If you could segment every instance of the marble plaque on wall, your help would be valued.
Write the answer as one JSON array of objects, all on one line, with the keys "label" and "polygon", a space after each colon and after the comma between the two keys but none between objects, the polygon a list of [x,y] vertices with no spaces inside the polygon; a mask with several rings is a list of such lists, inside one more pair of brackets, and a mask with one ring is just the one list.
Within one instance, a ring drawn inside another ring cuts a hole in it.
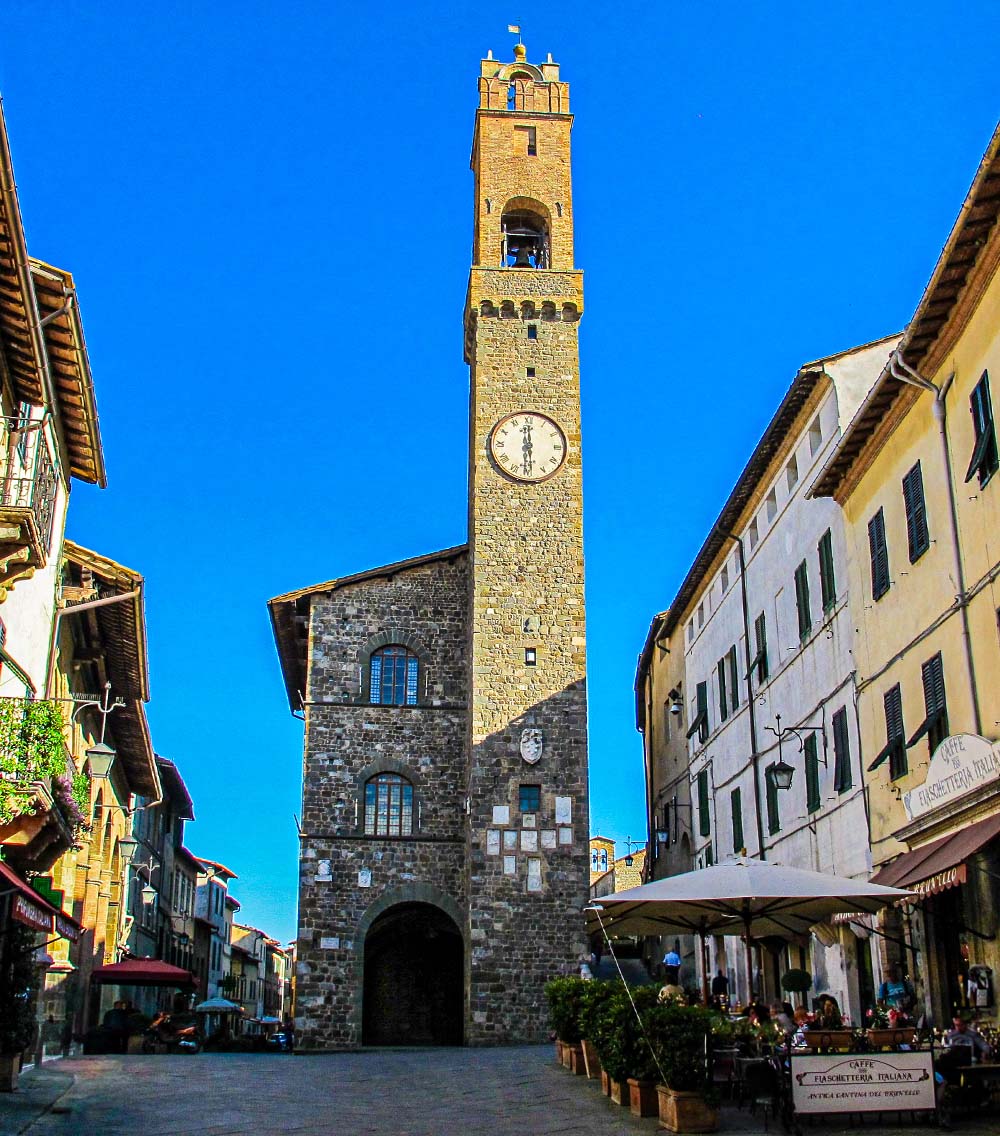
[{"label": "marble plaque on wall", "polygon": [[518,843],[518,833],[514,830],[503,830],[503,847],[505,851],[512,851],[517,849]]},{"label": "marble plaque on wall", "polygon": [[555,830],[543,830],[541,833],[541,845],[542,849],[554,849],[557,845],[557,835]]},{"label": "marble plaque on wall", "polygon": [[509,805],[493,805],[493,824],[500,826],[510,824],[510,809]]},{"label": "marble plaque on wall", "polygon": [[495,829],[487,830],[487,855],[500,855],[500,831]]},{"label": "marble plaque on wall", "polygon": [[529,858],[527,862],[528,867],[527,882],[527,890],[530,892],[540,892],[542,888],[541,860],[537,858]]},{"label": "marble plaque on wall", "polygon": [[567,796],[562,797],[558,796],[555,799],[555,820],[557,824],[570,824],[572,821],[572,798]]},{"label": "marble plaque on wall", "polygon": [[522,830],[520,836],[521,849],[525,851],[538,851],[538,832],[535,830]]}]

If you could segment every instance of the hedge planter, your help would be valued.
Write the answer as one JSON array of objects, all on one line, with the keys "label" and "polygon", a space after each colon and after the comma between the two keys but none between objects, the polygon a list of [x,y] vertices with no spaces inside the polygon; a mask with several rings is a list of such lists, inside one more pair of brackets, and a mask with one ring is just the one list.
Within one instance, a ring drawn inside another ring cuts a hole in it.
[{"label": "hedge planter", "polygon": [[21,1059],[19,1054],[0,1054],[0,1092],[12,1092],[17,1090]]},{"label": "hedge planter", "polygon": [[586,1039],[581,1042],[582,1046],[587,1075],[589,1079],[595,1079],[601,1075],[602,1071],[602,1066],[596,1048],[593,1043]]},{"label": "hedge planter", "polygon": [[718,1110],[707,1104],[702,1095],[696,1092],[679,1092],[662,1085],[656,1085],[658,1098],[660,1127],[675,1133],[705,1133],[716,1132],[718,1125]]},{"label": "hedge planter", "polygon": [[554,1049],[555,1059],[558,1064],[562,1065],[562,1060],[563,1042],[557,1039],[554,1043]]},{"label": "hedge planter", "polygon": [[602,1068],[600,1073],[602,1094],[605,1096],[610,1097],[611,1093],[611,1079],[606,1070]]},{"label": "hedge planter", "polygon": [[575,1075],[586,1076],[586,1068],[583,1050],[581,1043],[576,1045],[568,1046],[570,1059],[570,1069]]},{"label": "hedge planter", "polygon": [[655,1082],[637,1080],[633,1078],[629,1078],[627,1083],[629,1088],[629,1104],[631,1115],[639,1117],[647,1117],[656,1116],[658,1112],[658,1102]]},{"label": "hedge planter", "polygon": [[610,1098],[612,1102],[621,1106],[626,1107],[630,1106],[629,1089],[626,1081],[617,1081],[612,1078],[610,1081]]}]

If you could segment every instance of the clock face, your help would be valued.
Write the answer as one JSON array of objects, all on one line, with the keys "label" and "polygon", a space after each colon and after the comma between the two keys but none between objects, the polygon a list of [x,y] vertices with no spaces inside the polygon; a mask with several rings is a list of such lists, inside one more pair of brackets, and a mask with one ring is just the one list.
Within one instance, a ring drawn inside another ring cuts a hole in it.
[{"label": "clock face", "polygon": [[566,455],[566,440],[561,428],[550,417],[531,411],[524,411],[507,416],[494,427],[490,441],[492,456],[502,471],[518,481],[540,482],[556,473],[563,463]]}]

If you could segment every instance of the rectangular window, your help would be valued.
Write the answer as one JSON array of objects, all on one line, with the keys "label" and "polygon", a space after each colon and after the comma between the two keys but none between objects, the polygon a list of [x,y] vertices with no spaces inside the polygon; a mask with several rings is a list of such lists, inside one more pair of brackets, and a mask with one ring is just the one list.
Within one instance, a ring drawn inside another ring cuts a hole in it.
[{"label": "rectangular window", "polygon": [[797,484],[799,477],[796,457],[793,455],[786,466],[786,482],[789,493],[792,492]]},{"label": "rectangular window", "polygon": [[766,501],[766,517],[769,522],[773,520],[777,512],[777,504],[776,491],[772,488],[768,494]]},{"label": "rectangular window", "polygon": [[717,664],[718,686],[720,722],[727,720],[729,711],[728,701],[727,686],[726,659],[722,657]]},{"label": "rectangular window", "polygon": [[806,783],[807,811],[811,813],[817,811],[821,806],[820,779],[817,734],[811,731],[806,737],[804,743],[805,777]]},{"label": "rectangular window", "polygon": [[703,602],[698,605],[697,614],[698,624],[699,630],[704,624],[705,613],[704,608],[704,604]]},{"label": "rectangular window", "polygon": [[852,788],[853,782],[850,754],[847,713],[845,708],[841,708],[833,716],[832,721],[835,759],[834,780],[834,789],[839,793],[843,793]]},{"label": "rectangular window", "polygon": [[911,747],[926,734],[928,738],[929,750],[931,755],[948,734],[948,720],[942,656],[940,652],[922,664],[922,679],[925,707],[925,720],[907,743],[907,748]]},{"label": "rectangular window", "polygon": [[732,836],[733,842],[733,853],[740,854],[745,848],[740,788],[734,788],[731,793]]},{"label": "rectangular window", "polygon": [[755,548],[759,541],[759,530],[757,518],[756,517],[751,521],[748,532],[749,542],[751,550]]},{"label": "rectangular window", "polygon": [[536,324],[527,324],[527,338],[530,340],[537,340],[538,329]]},{"label": "rectangular window", "polygon": [[723,566],[720,576],[720,581],[721,591],[724,593],[729,589],[729,569],[728,564]]},{"label": "rectangular window", "polygon": [[769,834],[774,835],[780,831],[780,817],[778,799],[778,789],[773,774],[773,767],[769,766],[765,772],[766,804],[768,827]]},{"label": "rectangular window", "polygon": [[898,684],[884,694],[884,705],[887,743],[890,747],[889,759],[890,779],[895,780],[905,775],[908,771],[908,765],[905,741],[905,729],[902,712],[901,690]]},{"label": "rectangular window", "polygon": [[535,377],[536,373],[536,367],[526,367],[526,377],[531,378]]},{"label": "rectangular window", "polygon": [[524,144],[524,149],[516,148],[519,152],[528,156],[537,156],[537,128],[532,126],[515,125],[515,138],[523,138]]},{"label": "rectangular window", "polygon": [[709,836],[711,832],[709,791],[708,769],[700,771],[697,778],[698,792],[698,808],[699,832],[701,836]]},{"label": "rectangular window", "polygon": [[972,456],[965,479],[967,483],[974,475],[978,475],[980,487],[984,487],[999,467],[996,433],[991,401],[988,373],[985,369],[970,398],[970,407],[974,425],[975,441]]},{"label": "rectangular window", "polygon": [[733,712],[737,710],[739,706],[739,680],[737,654],[737,647],[734,643],[727,655],[729,675],[730,695],[730,705]]},{"label": "rectangular window", "polygon": [[534,784],[522,784],[519,788],[519,809],[522,814],[527,813],[538,813],[540,810],[541,796],[541,789],[540,785]]},{"label": "rectangular window", "polygon": [[809,437],[810,455],[813,456],[817,453],[822,443],[822,429],[820,416],[818,414],[810,426],[809,431]]},{"label": "rectangular window", "polygon": [[920,462],[918,461],[903,478],[902,485],[906,517],[909,559],[913,564],[929,547],[929,537],[926,514],[926,507]]},{"label": "rectangular window", "polygon": [[699,682],[696,688],[696,700],[694,710],[694,716],[686,736],[690,740],[696,733],[700,744],[707,740],[709,732],[708,715],[708,682]]},{"label": "rectangular window", "polygon": [[803,560],[795,571],[796,606],[798,617],[798,626],[800,641],[804,642],[808,637],[811,629],[811,616],[807,563]]},{"label": "rectangular window", "polygon": [[833,539],[828,528],[819,539],[819,543],[816,547],[816,551],[819,558],[819,585],[821,597],[823,601],[823,615],[828,614],[833,608],[837,601],[837,578],[833,569]]},{"label": "rectangular window", "polygon": [[751,668],[756,667],[758,683],[761,684],[769,678],[769,669],[766,630],[766,618],[765,613],[761,612],[755,621],[755,640],[756,652],[754,661]]},{"label": "rectangular window", "polygon": [[883,509],[881,507],[868,523],[868,532],[870,549],[872,594],[874,600],[878,600],[888,591],[890,586],[888,553]]}]

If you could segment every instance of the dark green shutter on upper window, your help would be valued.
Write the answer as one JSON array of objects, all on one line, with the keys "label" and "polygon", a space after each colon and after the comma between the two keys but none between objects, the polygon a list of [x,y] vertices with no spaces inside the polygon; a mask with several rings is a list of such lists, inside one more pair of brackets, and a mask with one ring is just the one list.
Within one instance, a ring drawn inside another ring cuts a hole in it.
[{"label": "dark green shutter on upper window", "polygon": [[725,658],[718,660],[717,667],[719,699],[720,722],[725,721],[728,717],[729,710],[728,705],[726,668],[726,661]]},{"label": "dark green shutter on upper window", "polygon": [[755,660],[758,682],[763,683],[769,676],[769,670],[766,631],[766,615],[762,611],[755,621],[756,656]]},{"label": "dark green shutter on upper window", "polygon": [[871,564],[872,598],[878,600],[888,591],[890,586],[888,553],[886,539],[883,509],[881,507],[869,522],[868,529]]},{"label": "dark green shutter on upper window", "polygon": [[842,708],[833,715],[832,722],[835,760],[834,781],[834,789],[839,793],[845,792],[853,786],[853,778],[851,765],[847,714],[846,709]]},{"label": "dark green shutter on upper window", "polygon": [[890,765],[890,779],[894,780],[906,774],[908,770],[908,765],[905,741],[905,729],[902,712],[901,690],[898,684],[884,694],[884,703],[887,744],[891,746],[889,757]]},{"label": "dark green shutter on upper window", "polygon": [[821,806],[820,780],[817,737],[816,733],[811,733],[805,738],[804,745],[805,771],[807,803],[807,812],[816,812]]},{"label": "dark green shutter on upper window", "polygon": [[926,515],[926,507],[920,462],[918,461],[903,479],[902,486],[906,516],[909,558],[912,564],[929,548],[929,536]]},{"label": "dark green shutter on upper window", "polygon": [[709,731],[708,722],[708,697],[707,682],[699,682],[696,687],[696,700],[694,716],[686,735],[689,740],[697,734],[698,742],[703,742],[707,739]]},{"label": "dark green shutter on upper window", "polygon": [[975,439],[971,461],[964,481],[969,482],[978,473],[980,487],[984,487],[1000,466],[995,427],[990,394],[988,371],[984,371],[970,398],[970,408],[973,420]]},{"label": "dark green shutter on upper window", "polygon": [[698,804],[699,832],[701,836],[709,836],[711,832],[708,775],[708,770],[702,770],[698,775],[697,781],[698,787]]},{"label": "dark green shutter on upper window", "polygon": [[820,573],[822,606],[824,613],[828,613],[836,604],[836,586],[832,547],[832,532],[828,529],[821,538],[818,545],[818,554]]},{"label": "dark green shutter on upper window", "polygon": [[778,802],[778,791],[770,766],[765,772],[766,794],[766,806],[769,834],[773,835],[780,831],[780,818]]},{"label": "dark green shutter on upper window", "polygon": [[796,603],[798,618],[798,626],[800,641],[804,641],[808,637],[812,623],[810,604],[807,563],[803,560],[795,571],[795,581]]},{"label": "dark green shutter on upper window", "polygon": [[942,656],[940,652],[922,665],[922,677],[924,696],[928,725],[927,730],[931,754],[948,733],[948,722]]},{"label": "dark green shutter on upper window", "polygon": [[739,679],[737,655],[737,646],[733,645],[727,655],[729,670],[730,700],[731,709],[735,712],[738,708],[740,703],[739,696]]},{"label": "dark green shutter on upper window", "polygon": [[743,828],[741,797],[741,788],[736,788],[731,791],[732,836],[733,842],[733,852],[739,854],[745,847]]}]

